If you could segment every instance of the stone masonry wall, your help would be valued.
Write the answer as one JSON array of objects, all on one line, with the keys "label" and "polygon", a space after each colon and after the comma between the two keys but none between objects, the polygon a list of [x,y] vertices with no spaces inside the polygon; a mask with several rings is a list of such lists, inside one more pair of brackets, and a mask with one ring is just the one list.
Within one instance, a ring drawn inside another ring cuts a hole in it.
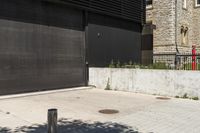
[{"label": "stone masonry wall", "polygon": [[[197,52],[200,53],[200,7],[195,7],[195,0],[187,0],[187,7],[185,10],[183,7],[183,0],[177,0],[177,26],[175,29],[176,21],[176,12],[175,8],[176,5],[175,0],[153,0],[153,8],[149,9],[147,9],[147,22],[152,20],[152,23],[156,25],[156,30],[154,30],[154,53],[172,53],[176,52],[176,46],[175,42],[177,41],[178,49],[180,53],[190,53],[192,49],[192,45],[195,44],[197,45]],[[182,44],[181,37],[181,26],[188,27],[188,43],[186,44]],[[176,36],[176,31],[177,33],[177,38],[175,38]]]},{"label": "stone masonry wall", "polygon": [[153,11],[152,9],[153,15],[153,24],[157,25],[156,26],[156,30],[154,30],[154,53],[163,52],[171,52],[175,50],[175,7],[174,9],[175,4],[174,0],[153,0]]},{"label": "stone masonry wall", "polygon": [[[190,53],[192,49],[193,41],[192,42],[193,38],[193,21],[192,17],[194,6],[193,7],[194,2],[193,1],[195,0],[189,0],[185,1],[187,2],[187,9],[183,8],[183,0],[178,0],[177,5],[177,25],[176,29],[177,31],[177,41],[178,49],[180,53]],[[182,44],[181,30],[181,26],[188,27],[188,40],[187,44]]]},{"label": "stone masonry wall", "polygon": [[200,53],[200,7],[195,7],[193,11],[193,26],[192,24],[193,28],[193,44],[196,44],[197,46],[197,52]]}]

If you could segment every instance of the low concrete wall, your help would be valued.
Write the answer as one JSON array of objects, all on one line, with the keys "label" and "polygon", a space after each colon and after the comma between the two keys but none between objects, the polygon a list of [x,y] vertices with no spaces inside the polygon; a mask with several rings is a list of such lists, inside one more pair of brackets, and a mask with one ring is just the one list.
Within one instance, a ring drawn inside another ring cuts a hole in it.
[{"label": "low concrete wall", "polygon": [[134,92],[139,93],[153,94],[167,96],[183,96],[186,92],[190,97],[194,97],[196,96],[200,97],[200,72],[192,71],[186,71],[164,70],[158,70],[128,69],[106,68],[90,68],[89,77],[89,83],[90,85],[94,85],[99,88],[104,89],[105,89],[109,79],[110,84],[110,88],[113,90],[117,90]]}]

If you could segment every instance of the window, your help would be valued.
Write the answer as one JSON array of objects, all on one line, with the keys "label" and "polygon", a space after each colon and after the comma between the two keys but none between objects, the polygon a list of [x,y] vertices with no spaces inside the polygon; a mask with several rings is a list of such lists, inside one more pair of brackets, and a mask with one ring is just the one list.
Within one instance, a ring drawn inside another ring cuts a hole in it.
[{"label": "window", "polygon": [[181,41],[182,45],[187,45],[188,43],[188,27],[186,27],[182,26],[181,29]]},{"label": "window", "polygon": [[146,7],[148,8],[152,8],[153,0],[146,0]]},{"label": "window", "polygon": [[186,9],[187,9],[187,0],[182,0],[183,4],[183,8]]},{"label": "window", "polygon": [[196,6],[200,7],[200,0],[195,0],[195,6],[198,7]]}]

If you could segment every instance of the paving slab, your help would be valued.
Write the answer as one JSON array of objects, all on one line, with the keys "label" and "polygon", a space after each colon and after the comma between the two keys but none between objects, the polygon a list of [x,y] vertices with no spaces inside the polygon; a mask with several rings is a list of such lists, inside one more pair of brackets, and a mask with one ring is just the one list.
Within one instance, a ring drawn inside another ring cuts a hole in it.
[{"label": "paving slab", "polygon": [[[200,102],[191,100],[170,98],[170,100],[162,100],[156,99],[156,96],[146,95],[127,92],[111,91],[107,91],[99,89],[76,89],[72,92],[67,90],[63,91],[44,93],[43,94],[37,93],[27,95],[10,97],[0,97],[0,132],[4,133],[20,132],[25,133],[42,133],[46,132],[47,126],[46,124],[47,120],[47,110],[51,108],[57,108],[58,110],[59,125],[58,130],[61,133],[113,133],[178,133],[200,133]],[[98,111],[103,109],[114,109],[120,111],[116,114],[102,114]]]}]

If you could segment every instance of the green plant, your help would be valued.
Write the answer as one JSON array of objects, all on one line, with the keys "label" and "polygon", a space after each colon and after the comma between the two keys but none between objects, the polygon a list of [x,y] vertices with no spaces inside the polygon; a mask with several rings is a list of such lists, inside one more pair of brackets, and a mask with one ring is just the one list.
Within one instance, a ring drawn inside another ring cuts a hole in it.
[{"label": "green plant", "polygon": [[132,66],[133,64],[132,60],[131,62],[130,60],[128,65]]},{"label": "green plant", "polygon": [[197,97],[193,97],[190,99],[195,100],[199,100],[199,98]]},{"label": "green plant", "polygon": [[188,94],[186,92],[182,97],[178,96],[175,96],[175,98],[181,98],[186,99],[199,100],[199,97],[188,97]]},{"label": "green plant", "polygon": [[[188,64],[184,64],[182,67],[182,69],[187,70],[192,70],[192,63],[186,63]],[[200,64],[197,64],[196,67],[197,70],[200,70]]]},{"label": "green plant", "polygon": [[175,98],[181,98],[179,96],[175,96]]},{"label": "green plant", "polygon": [[110,83],[110,78],[108,78],[107,84],[105,90],[111,90]]},{"label": "green plant", "polygon": [[147,66],[147,69],[153,69],[153,65],[151,64]]},{"label": "green plant", "polygon": [[189,98],[187,93],[185,93],[182,98],[184,99],[188,99]]},{"label": "green plant", "polygon": [[170,69],[170,68],[166,63],[162,62],[157,62],[153,64],[147,65],[143,65],[135,63],[134,63],[130,60],[128,63],[124,62],[123,63],[118,60],[116,63],[112,60],[110,64],[109,63],[109,68],[132,68],[136,69],[134,68],[141,69]]},{"label": "green plant", "polygon": [[115,65],[113,59],[109,65],[109,68],[115,68]]},{"label": "green plant", "polygon": [[166,63],[161,62],[157,62],[153,64],[153,69],[169,69],[169,68],[166,64]]},{"label": "green plant", "polygon": [[119,60],[118,59],[116,66],[116,68],[121,68],[121,65]]}]

